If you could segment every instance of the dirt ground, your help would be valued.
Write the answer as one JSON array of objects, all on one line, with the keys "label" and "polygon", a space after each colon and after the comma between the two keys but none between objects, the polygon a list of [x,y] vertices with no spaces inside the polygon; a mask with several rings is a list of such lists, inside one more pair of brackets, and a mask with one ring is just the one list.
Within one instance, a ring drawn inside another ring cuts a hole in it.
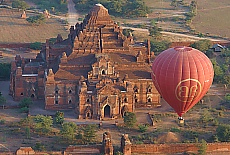
[{"label": "dirt ground", "polygon": [[0,50],[2,53],[2,57],[0,59],[0,63],[9,63],[14,60],[14,59],[16,55],[20,55],[23,58],[30,58],[32,59],[36,57],[36,55],[41,51],[37,50],[34,50],[26,48],[0,48]]}]

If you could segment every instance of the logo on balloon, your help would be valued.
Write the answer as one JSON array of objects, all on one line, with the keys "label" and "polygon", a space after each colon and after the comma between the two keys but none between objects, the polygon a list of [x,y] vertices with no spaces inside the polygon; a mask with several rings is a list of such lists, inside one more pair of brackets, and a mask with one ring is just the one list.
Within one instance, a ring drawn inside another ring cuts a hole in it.
[{"label": "logo on balloon", "polygon": [[200,95],[201,91],[201,84],[198,80],[194,79],[185,79],[178,83],[177,87],[176,85],[175,94],[177,99],[182,102],[190,102],[197,98]]}]

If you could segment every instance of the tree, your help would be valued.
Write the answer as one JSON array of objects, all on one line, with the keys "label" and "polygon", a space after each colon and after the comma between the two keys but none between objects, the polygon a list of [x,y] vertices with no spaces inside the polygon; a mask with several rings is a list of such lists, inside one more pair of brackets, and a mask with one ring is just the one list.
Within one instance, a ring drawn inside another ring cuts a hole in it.
[{"label": "tree", "polygon": [[6,100],[4,96],[3,97],[1,91],[0,93],[0,105],[4,105],[6,102]]},{"label": "tree", "polygon": [[31,98],[24,98],[20,101],[19,106],[21,108],[25,107],[29,108],[29,105],[33,104],[32,103],[32,102]]},{"label": "tree", "polygon": [[41,50],[42,47],[42,43],[40,42],[35,42],[30,44],[30,48],[36,50]]},{"label": "tree", "polygon": [[229,103],[230,101],[230,94],[228,92],[225,96],[225,101]]},{"label": "tree", "polygon": [[39,25],[44,23],[46,18],[45,17],[43,14],[40,14],[36,16],[32,16],[26,19],[27,21],[33,25]]},{"label": "tree", "polygon": [[12,3],[12,7],[14,8],[18,8],[20,11],[20,9],[25,10],[28,8],[29,8],[29,6],[25,1],[19,0],[14,0]]},{"label": "tree", "polygon": [[83,135],[83,139],[84,143],[88,144],[95,141],[96,133],[96,129],[97,129],[96,125],[93,125],[90,124],[86,125],[83,129],[82,127]]},{"label": "tree", "polygon": [[230,125],[226,124],[221,124],[223,125],[219,125],[216,130],[217,136],[218,136],[218,140],[220,140],[222,142],[230,142]]},{"label": "tree", "polygon": [[151,40],[150,42],[151,46],[151,50],[154,52],[158,53],[163,51],[169,48],[170,44],[170,42],[165,40],[161,41]]},{"label": "tree", "polygon": [[161,32],[163,30],[156,25],[154,26],[153,26],[149,28],[149,32],[150,36],[151,36],[156,39],[159,39],[161,36]]},{"label": "tree", "polygon": [[10,79],[11,65],[12,64],[6,63],[0,63],[0,79],[6,80]]},{"label": "tree", "polygon": [[110,7],[110,12],[116,16],[120,16],[122,13],[124,4],[125,4],[123,0],[114,0],[110,2],[108,6],[109,9]]},{"label": "tree", "polygon": [[31,138],[30,133],[30,127],[27,126],[25,129],[26,137],[27,139]]},{"label": "tree", "polygon": [[148,127],[149,126],[145,124],[143,125],[138,125],[139,131],[142,133],[147,131]]},{"label": "tree", "polygon": [[211,121],[213,120],[213,118],[210,113],[207,109],[205,109],[200,117],[200,121],[206,125]]},{"label": "tree", "polygon": [[199,144],[198,154],[201,155],[206,155],[207,146],[207,142],[203,139],[202,138],[200,145]]},{"label": "tree", "polygon": [[172,6],[175,8],[177,8],[179,5],[179,1],[175,0],[172,0],[171,4],[169,5]]},{"label": "tree", "polygon": [[63,138],[71,141],[72,142],[74,140],[77,127],[77,125],[75,123],[71,122],[66,122],[68,123],[64,123],[62,126],[62,128],[60,132],[60,133]]},{"label": "tree", "polygon": [[220,66],[217,62],[216,59],[212,59],[211,61],[213,65],[214,73],[214,82],[218,83],[222,83],[223,82],[224,72]]},{"label": "tree", "polygon": [[123,117],[125,126],[129,128],[132,127],[134,127],[135,123],[137,122],[135,113],[130,112],[126,112],[125,116]]},{"label": "tree", "polygon": [[57,111],[55,115],[55,123],[58,124],[62,125],[64,121],[64,112]]},{"label": "tree", "polygon": [[37,115],[34,117],[35,127],[35,129],[38,133],[43,134],[41,133],[45,134],[48,134],[51,130],[51,128],[53,124],[53,120],[51,116]]},{"label": "tree", "polygon": [[212,42],[210,40],[204,39],[205,40],[200,40],[192,44],[191,43],[191,47],[195,48],[205,53],[212,45]]}]

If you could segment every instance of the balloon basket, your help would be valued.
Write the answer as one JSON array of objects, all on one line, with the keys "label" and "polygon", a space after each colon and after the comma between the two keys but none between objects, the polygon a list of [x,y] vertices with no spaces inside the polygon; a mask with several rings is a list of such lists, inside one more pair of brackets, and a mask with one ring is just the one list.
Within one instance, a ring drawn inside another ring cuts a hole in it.
[{"label": "balloon basket", "polygon": [[184,120],[181,116],[180,118],[179,116],[178,121],[179,126],[184,126]]}]

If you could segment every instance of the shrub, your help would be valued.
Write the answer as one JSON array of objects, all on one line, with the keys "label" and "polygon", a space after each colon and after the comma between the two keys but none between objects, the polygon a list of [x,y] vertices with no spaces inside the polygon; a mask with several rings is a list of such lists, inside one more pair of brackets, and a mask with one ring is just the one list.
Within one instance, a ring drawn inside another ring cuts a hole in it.
[{"label": "shrub", "polygon": [[62,125],[64,121],[64,112],[57,111],[55,115],[55,123],[58,124]]},{"label": "shrub", "polygon": [[30,48],[36,50],[41,50],[42,44],[41,42],[35,42],[30,44]]},{"label": "shrub", "polygon": [[45,145],[39,142],[38,142],[34,145],[36,146],[31,147],[36,151],[45,151],[46,149],[45,150]]},{"label": "shrub", "polygon": [[81,18],[78,18],[78,21],[83,21],[83,18],[79,17]]},{"label": "shrub", "polygon": [[0,122],[1,125],[5,124],[5,120],[3,119],[1,119]]},{"label": "shrub", "polygon": [[230,140],[230,125],[224,124],[223,125],[219,125],[216,130],[217,135],[218,139],[222,142],[229,142]]},{"label": "shrub", "polygon": [[20,101],[19,106],[20,108],[24,108],[25,107],[29,108],[29,104],[30,106],[32,104],[32,100],[29,98],[24,98]]},{"label": "shrub", "polygon": [[10,79],[11,65],[10,63],[0,63],[0,79],[7,80],[9,80]]},{"label": "shrub", "polygon": [[25,1],[19,0],[14,0],[12,3],[12,7],[14,8],[23,9],[21,10],[25,10],[30,7],[29,6]]},{"label": "shrub", "polygon": [[148,125],[144,125],[146,124],[142,125],[138,125],[139,131],[142,133],[147,131],[148,127]]},{"label": "shrub", "polygon": [[20,112],[23,113],[28,113],[29,112],[29,108],[27,107],[22,107],[21,109],[20,107]]},{"label": "shrub", "polygon": [[40,15],[32,16],[26,19],[27,21],[33,25],[39,25],[44,23],[46,18],[45,17],[43,14],[38,14]]}]

